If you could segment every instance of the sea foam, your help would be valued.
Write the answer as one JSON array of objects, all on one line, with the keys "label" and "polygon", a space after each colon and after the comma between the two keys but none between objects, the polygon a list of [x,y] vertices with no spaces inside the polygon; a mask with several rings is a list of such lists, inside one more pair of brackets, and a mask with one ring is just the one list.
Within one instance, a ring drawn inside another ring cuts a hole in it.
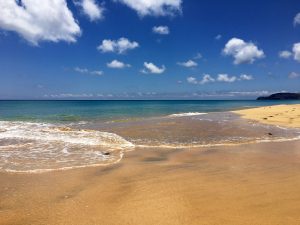
[{"label": "sea foam", "polygon": [[112,163],[119,160],[122,156],[124,151],[134,148],[134,145],[117,134],[92,130],[78,130],[67,127],[44,123],[16,122],[0,121],[0,156],[2,160],[0,162],[0,170],[13,171],[17,172],[24,171],[45,171],[54,169],[82,167],[86,166]]},{"label": "sea foam", "polygon": [[204,115],[208,113],[194,112],[186,112],[188,113],[184,113],[172,114],[167,117],[186,117],[193,116]]}]

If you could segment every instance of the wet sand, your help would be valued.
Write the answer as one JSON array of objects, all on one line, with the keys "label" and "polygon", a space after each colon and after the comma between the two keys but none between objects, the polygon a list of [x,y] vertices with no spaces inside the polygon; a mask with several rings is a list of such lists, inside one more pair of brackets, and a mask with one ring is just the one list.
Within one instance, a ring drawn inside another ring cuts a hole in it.
[{"label": "wet sand", "polygon": [[38,174],[18,174],[0,173],[0,224],[7,225],[65,224],[138,225],[214,224],[300,224],[300,141],[293,142],[265,143],[236,146],[203,148],[190,150],[170,150],[140,149],[127,153],[121,162],[110,166],[60,171]]},{"label": "wet sand", "polygon": [[267,124],[285,126],[287,127],[300,128],[300,104],[294,104],[292,105],[281,105],[262,107],[248,109],[235,111],[234,112],[239,114],[244,118],[258,121],[259,122]]}]

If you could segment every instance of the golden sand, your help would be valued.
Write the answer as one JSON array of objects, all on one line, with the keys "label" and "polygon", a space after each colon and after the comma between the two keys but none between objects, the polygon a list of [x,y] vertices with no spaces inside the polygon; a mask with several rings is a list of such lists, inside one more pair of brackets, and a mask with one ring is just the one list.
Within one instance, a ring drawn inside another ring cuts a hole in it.
[{"label": "golden sand", "polygon": [[293,105],[282,105],[270,106],[254,108],[235,111],[233,112],[240,114],[243,118],[248,119],[255,120],[262,123],[282,126],[296,128],[300,128],[300,104],[295,104]]},{"label": "golden sand", "polygon": [[127,153],[124,159],[119,163],[111,166],[60,171],[38,174],[18,174],[0,173],[0,225],[40,225],[44,224],[55,225],[69,224],[84,225],[168,225],[225,224],[262,225],[271,224],[300,225],[300,142],[295,142],[265,143],[226,147],[218,147],[193,150],[164,150],[140,149]]}]

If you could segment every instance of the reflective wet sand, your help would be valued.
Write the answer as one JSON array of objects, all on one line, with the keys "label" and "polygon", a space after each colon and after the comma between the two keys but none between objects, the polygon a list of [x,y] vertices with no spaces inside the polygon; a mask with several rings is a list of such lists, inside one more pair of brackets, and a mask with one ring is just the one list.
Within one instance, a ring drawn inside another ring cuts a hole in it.
[{"label": "reflective wet sand", "polygon": [[164,225],[193,224],[300,224],[300,141],[291,142],[250,144],[237,146],[216,147],[193,149],[149,149],[143,148],[128,152],[120,163],[104,167],[88,168],[37,174],[20,174],[0,173],[0,224],[20,224],[24,225],[47,224],[103,224],[107,225],[142,224],[160,224]]}]

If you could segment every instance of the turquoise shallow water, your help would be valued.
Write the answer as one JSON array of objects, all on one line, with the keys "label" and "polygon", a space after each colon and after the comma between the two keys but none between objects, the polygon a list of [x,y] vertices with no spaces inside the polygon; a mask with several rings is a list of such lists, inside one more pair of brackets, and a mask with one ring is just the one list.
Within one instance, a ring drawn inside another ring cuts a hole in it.
[{"label": "turquoise shallow water", "polygon": [[193,112],[214,112],[227,111],[244,108],[280,104],[290,104],[299,103],[299,101],[252,101],[208,100],[173,101],[171,101],[0,101],[0,120],[22,121],[65,122],[72,122],[98,120],[104,121],[129,118],[142,117],[148,117],[163,116],[171,114]]}]

